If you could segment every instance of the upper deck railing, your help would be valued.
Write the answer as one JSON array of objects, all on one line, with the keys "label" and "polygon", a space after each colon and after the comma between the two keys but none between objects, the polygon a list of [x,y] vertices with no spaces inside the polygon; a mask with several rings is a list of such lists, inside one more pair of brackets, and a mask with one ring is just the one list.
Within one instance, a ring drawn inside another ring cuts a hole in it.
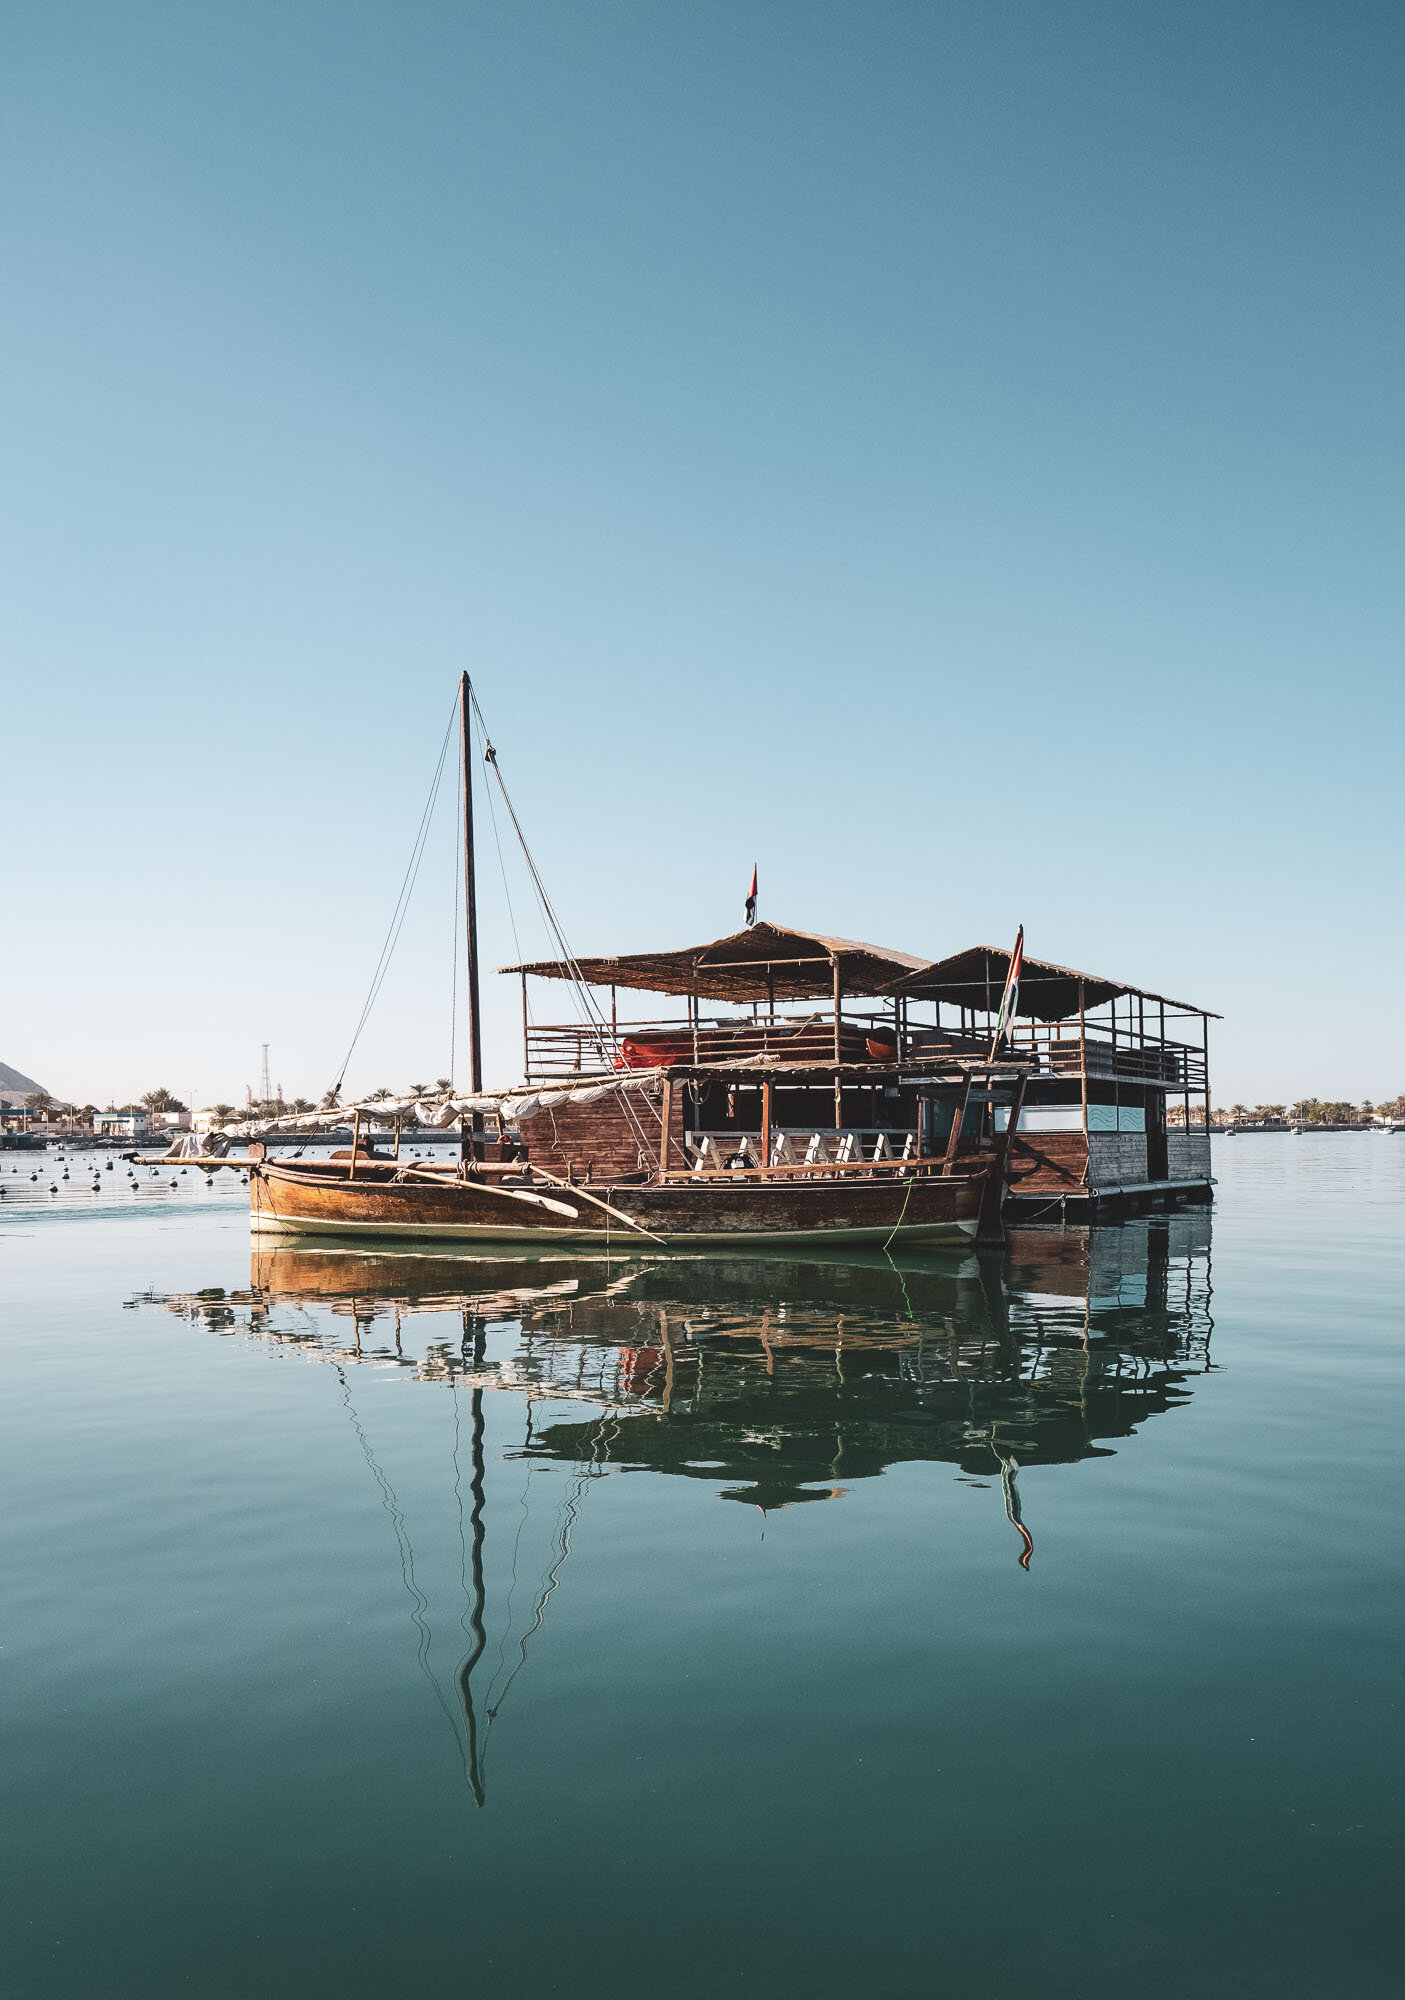
[{"label": "upper deck railing", "polygon": [[[745,1061],[769,1054],[783,1060],[825,1063],[835,1056],[835,1031],[832,1017],[814,1016],[772,1021],[733,1017],[607,1024],[529,1025],[526,1038],[527,1082],[535,1084],[670,1063]],[[840,1022],[840,1055],[847,1062],[874,1058],[876,1049],[897,1052],[891,1017],[846,1016]]]},{"label": "upper deck railing", "polygon": [[[776,1021],[733,1016],[703,1019],[585,1024],[530,1024],[526,1036],[526,1082],[540,1085],[612,1073],[622,1068],[753,1060],[761,1055],[822,1066],[835,1057],[833,1016],[816,1015]],[[1159,1085],[1171,1093],[1200,1093],[1208,1087],[1204,1046],[1166,1038],[1158,1032],[1089,1024],[1082,1036],[1067,1022],[1047,1024],[1019,1021],[1007,1046],[1011,1054],[1031,1057],[1045,1075]],[[952,1053],[967,1056],[989,1054],[990,1033],[914,1024],[903,1033],[899,1051],[891,1014],[845,1014],[841,1017],[839,1054],[844,1062],[879,1060],[891,1050],[905,1059]]]},{"label": "upper deck railing", "polygon": [[1053,1075],[1152,1084],[1177,1093],[1199,1093],[1207,1088],[1207,1066],[1204,1046],[1170,1039],[1153,1032],[1110,1032],[1106,1026],[1088,1027],[1082,1037],[1066,1023],[1043,1024],[1021,1022],[1011,1038],[1013,1053],[1031,1053],[1042,1070]]}]

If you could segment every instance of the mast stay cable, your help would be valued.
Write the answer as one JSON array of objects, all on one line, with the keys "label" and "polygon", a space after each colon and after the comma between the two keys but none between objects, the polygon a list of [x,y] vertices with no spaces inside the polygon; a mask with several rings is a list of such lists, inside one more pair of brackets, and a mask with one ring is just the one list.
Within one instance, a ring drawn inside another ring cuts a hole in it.
[{"label": "mast stay cable", "polygon": [[352,1056],[382,987],[405,919],[425,849],[430,825],[441,783],[457,706],[455,701],[445,732],[433,778],[410,857],[366,998],[349,1045],[328,1096],[334,1100],[339,1094]]},{"label": "mast stay cable", "polygon": [[[497,754],[488,732],[475,689],[469,679],[468,692],[480,734],[483,757],[494,776],[521,849],[544,921],[555,940],[559,954],[570,970],[570,980],[578,1008],[592,1034],[603,1067],[611,1059],[610,1032],[571,947],[531,851],[498,764]],[[650,1150],[650,1142],[636,1110],[625,1093],[620,1093],[619,1104],[638,1141],[641,1157]],[[495,814],[492,819],[496,836]]]}]

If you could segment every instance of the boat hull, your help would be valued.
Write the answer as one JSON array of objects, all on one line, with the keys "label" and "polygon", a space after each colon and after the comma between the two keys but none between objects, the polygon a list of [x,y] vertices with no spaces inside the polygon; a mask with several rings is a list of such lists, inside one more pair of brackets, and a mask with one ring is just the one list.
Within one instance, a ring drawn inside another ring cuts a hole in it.
[{"label": "boat hull", "polygon": [[620,1212],[614,1218],[567,1187],[545,1189],[552,1202],[576,1208],[574,1219],[512,1199],[478,1183],[446,1180],[443,1186],[378,1177],[354,1180],[266,1162],[250,1174],[251,1224],[261,1234],[332,1235],[401,1240],[638,1245],[660,1238],[665,1246],[685,1248],[815,1244],[874,1244],[898,1236],[902,1242],[966,1242],[976,1233],[982,1177],[840,1178],[767,1184],[715,1181],[657,1186],[593,1187],[588,1191]]}]

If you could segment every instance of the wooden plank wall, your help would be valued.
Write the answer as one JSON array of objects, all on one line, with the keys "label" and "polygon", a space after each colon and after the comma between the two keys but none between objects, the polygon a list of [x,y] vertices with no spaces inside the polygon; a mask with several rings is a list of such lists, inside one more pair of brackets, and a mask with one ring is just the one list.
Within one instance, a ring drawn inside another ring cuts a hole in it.
[{"label": "wooden plank wall", "polygon": [[1010,1166],[1011,1186],[1016,1192],[1066,1194],[1083,1189],[1087,1154],[1083,1133],[1023,1133],[1017,1128]]},{"label": "wooden plank wall", "polygon": [[[591,1174],[607,1180],[657,1170],[660,1135],[660,1105],[640,1092],[611,1095],[588,1105],[564,1105],[542,1110],[521,1121],[520,1131],[530,1159],[557,1173]],[[671,1123],[674,1145],[670,1165],[677,1169],[688,1165],[682,1147],[682,1091],[675,1091]],[[645,1139],[641,1158],[640,1131]]]}]

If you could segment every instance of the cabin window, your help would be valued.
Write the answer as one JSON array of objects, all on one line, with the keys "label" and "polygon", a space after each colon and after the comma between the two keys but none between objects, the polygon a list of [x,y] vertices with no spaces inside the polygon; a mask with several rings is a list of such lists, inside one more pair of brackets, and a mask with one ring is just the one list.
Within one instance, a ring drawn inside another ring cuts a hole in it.
[{"label": "cabin window", "polygon": [[1129,1132],[1144,1133],[1146,1128],[1145,1109],[1141,1106],[1090,1103],[1088,1107],[1088,1131],[1093,1132]]},{"label": "cabin window", "polygon": [[[1082,1132],[1082,1113],[1080,1104],[1062,1105],[1027,1106],[1021,1111],[1017,1133]],[[996,1131],[1007,1131],[1010,1115],[1008,1107],[996,1107]]]}]

